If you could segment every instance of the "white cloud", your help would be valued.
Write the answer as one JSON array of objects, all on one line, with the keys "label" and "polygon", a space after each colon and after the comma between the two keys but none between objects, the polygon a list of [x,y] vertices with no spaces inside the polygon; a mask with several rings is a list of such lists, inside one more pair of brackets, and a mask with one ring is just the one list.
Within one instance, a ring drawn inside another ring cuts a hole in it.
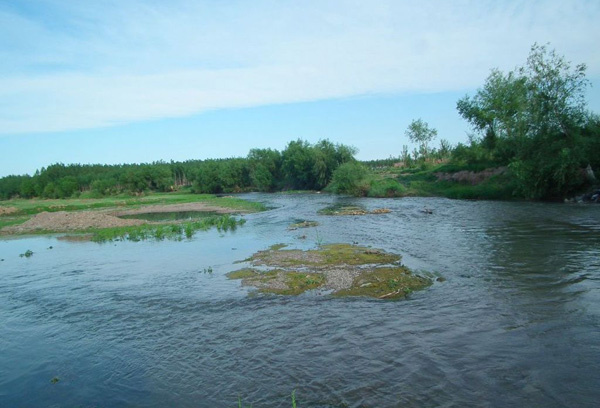
[{"label": "white cloud", "polygon": [[44,2],[44,13],[34,15],[7,9],[0,11],[0,56],[4,62],[0,64],[0,132],[5,134],[90,128],[142,120],[191,115],[205,110],[313,100],[373,93],[431,92],[467,89],[479,86],[492,68],[510,69],[524,61],[531,44],[551,42],[558,52],[576,63],[587,62],[590,76],[600,76],[600,58],[595,47],[600,34],[600,3],[593,1],[418,1],[402,2],[386,1],[284,2],[280,1],[224,2],[141,2],[137,1],[80,3]]}]

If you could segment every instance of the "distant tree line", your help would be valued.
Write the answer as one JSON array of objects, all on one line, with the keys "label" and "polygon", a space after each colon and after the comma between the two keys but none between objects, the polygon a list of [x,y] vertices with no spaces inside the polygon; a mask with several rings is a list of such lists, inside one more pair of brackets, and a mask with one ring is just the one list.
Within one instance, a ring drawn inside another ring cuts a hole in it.
[{"label": "distant tree line", "polygon": [[246,158],[238,158],[203,160],[192,160],[181,162],[156,162],[145,164],[104,165],[54,164],[39,170],[33,175],[11,175],[0,179],[0,199],[20,198],[47,198],[98,197],[125,193],[130,194],[139,194],[152,191],[161,192],[173,191],[185,187],[196,193],[225,193],[249,191],[261,191],[268,192],[284,190],[321,190],[330,182],[334,171],[342,164],[354,160],[355,148],[340,144],[335,144],[327,140],[322,140],[314,145],[302,140],[290,141],[283,151],[268,149],[251,149]]}]

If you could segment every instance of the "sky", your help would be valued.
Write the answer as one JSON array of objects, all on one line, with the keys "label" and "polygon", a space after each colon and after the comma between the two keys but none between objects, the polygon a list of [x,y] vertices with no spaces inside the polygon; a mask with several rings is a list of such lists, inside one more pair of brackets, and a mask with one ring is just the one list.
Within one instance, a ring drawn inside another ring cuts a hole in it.
[{"label": "sky", "polygon": [[284,149],[288,142],[300,138],[312,143],[325,139],[357,147],[359,159],[366,160],[399,156],[403,145],[410,145],[404,131],[413,119],[421,118],[438,130],[438,136],[454,144],[466,141],[470,127],[456,112],[456,100],[482,86],[492,67],[506,72],[524,64],[532,44],[547,44],[574,64],[585,63],[591,84],[587,95],[589,109],[600,114],[600,1],[594,0],[452,0],[330,0],[231,0],[227,1],[205,0],[0,0],[0,176],[29,173],[53,163],[131,163],[245,156],[251,148]]}]

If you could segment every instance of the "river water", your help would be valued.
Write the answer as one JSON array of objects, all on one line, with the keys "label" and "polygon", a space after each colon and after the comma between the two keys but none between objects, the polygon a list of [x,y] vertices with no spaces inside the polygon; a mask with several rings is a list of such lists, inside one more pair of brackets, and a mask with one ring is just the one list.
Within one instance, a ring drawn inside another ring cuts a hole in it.
[{"label": "river water", "polygon": [[[266,203],[272,210],[245,216],[247,223],[235,232],[201,231],[190,241],[92,243],[62,241],[53,236],[0,240],[0,342],[0,407],[237,407],[239,396],[247,407],[291,407],[290,393],[295,389],[298,407],[595,407],[600,400],[600,206],[499,202],[461,201],[433,198],[355,199],[321,195],[250,195],[244,197]],[[381,301],[360,298],[336,299],[316,294],[293,297],[251,295],[251,290],[224,276],[243,265],[233,263],[277,242],[304,249],[335,242],[358,243],[402,254],[404,264],[417,271],[442,275],[446,280],[400,301]],[[389,214],[335,217],[317,215],[315,211],[332,203],[358,204],[370,209],[386,207],[392,210]],[[305,219],[319,221],[319,227],[287,231],[289,223]],[[31,258],[18,257],[28,249],[35,253]],[[420,212],[427,206],[433,214]]]}]

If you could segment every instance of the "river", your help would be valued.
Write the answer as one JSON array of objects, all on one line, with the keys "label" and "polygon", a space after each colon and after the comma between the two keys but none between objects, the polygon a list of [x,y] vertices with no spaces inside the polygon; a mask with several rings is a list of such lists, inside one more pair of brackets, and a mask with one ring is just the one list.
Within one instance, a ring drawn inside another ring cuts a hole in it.
[{"label": "river", "polygon": [[[52,235],[0,240],[0,344],[0,407],[237,407],[239,396],[247,407],[290,407],[293,389],[300,407],[595,407],[600,399],[600,206],[512,202],[459,201],[438,198],[356,199],[314,194],[286,195],[249,194],[242,197],[265,202],[272,210],[245,216],[247,223],[234,232],[200,231],[192,240],[107,243],[67,242]],[[316,294],[293,297],[255,295],[236,280],[228,280],[225,274],[242,266],[234,263],[278,242],[305,249],[333,242],[358,243],[401,254],[405,265],[416,271],[441,275],[446,279],[399,302],[357,298],[338,299]],[[333,203],[359,204],[369,209],[390,208],[390,214],[336,217],[317,215],[317,210]],[[288,231],[288,224],[305,219],[319,221],[319,227]],[[27,250],[35,252],[31,258],[18,257]]]}]

